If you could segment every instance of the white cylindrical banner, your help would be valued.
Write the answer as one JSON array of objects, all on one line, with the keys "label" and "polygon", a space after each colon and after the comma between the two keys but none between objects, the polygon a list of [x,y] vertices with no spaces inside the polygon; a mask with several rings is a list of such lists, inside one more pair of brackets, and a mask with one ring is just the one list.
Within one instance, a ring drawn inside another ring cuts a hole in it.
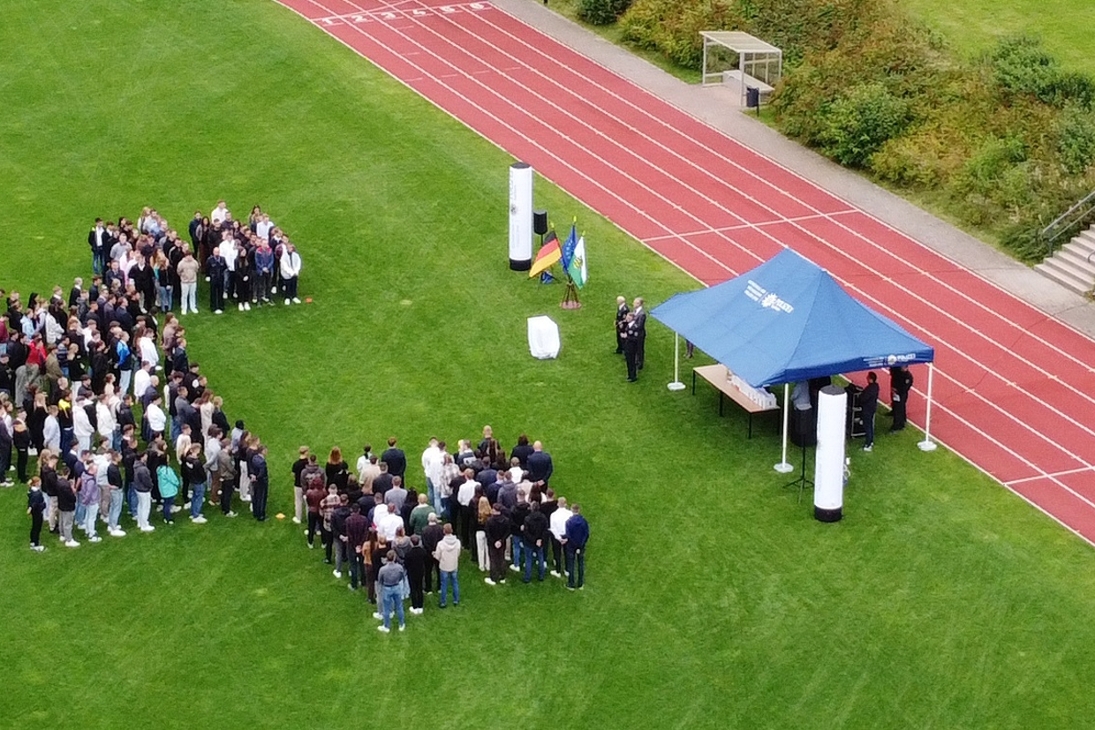
[{"label": "white cylindrical banner", "polygon": [[814,491],[815,518],[824,522],[834,522],[842,519],[845,455],[845,438],[847,395],[843,389],[830,384],[820,390],[818,400],[817,427],[817,444],[815,458]]},{"label": "white cylindrical banner", "polygon": [[509,263],[512,271],[528,271],[532,266],[533,180],[533,170],[529,164],[521,162],[511,164],[509,180],[510,213],[509,222]]}]

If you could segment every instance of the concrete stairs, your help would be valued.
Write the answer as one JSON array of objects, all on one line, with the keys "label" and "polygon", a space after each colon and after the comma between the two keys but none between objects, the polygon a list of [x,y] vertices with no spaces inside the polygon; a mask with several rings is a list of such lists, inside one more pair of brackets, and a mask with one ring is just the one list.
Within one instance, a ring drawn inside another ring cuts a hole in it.
[{"label": "concrete stairs", "polygon": [[1078,235],[1034,268],[1045,276],[1082,295],[1088,295],[1095,287],[1095,230],[1089,228]]}]

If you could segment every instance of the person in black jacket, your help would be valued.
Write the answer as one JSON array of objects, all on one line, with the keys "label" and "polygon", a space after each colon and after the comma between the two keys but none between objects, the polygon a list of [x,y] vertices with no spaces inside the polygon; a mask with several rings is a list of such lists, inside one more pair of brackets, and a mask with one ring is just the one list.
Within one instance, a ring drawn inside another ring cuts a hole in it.
[{"label": "person in black jacket", "polygon": [[616,343],[615,355],[624,353],[624,341],[623,334],[626,324],[626,316],[631,311],[626,302],[625,296],[617,296],[617,307],[615,319]]},{"label": "person in black jacket", "polygon": [[66,478],[58,478],[57,485],[59,520],[61,539],[66,547],[77,547],[81,544],[73,539],[72,534],[77,498],[71,480],[71,474]]},{"label": "person in black jacket", "polygon": [[502,514],[500,505],[496,503],[491,507],[491,516],[487,520],[485,528],[488,545],[489,568],[490,574],[484,581],[489,585],[494,585],[498,583],[505,583],[505,542],[510,533],[511,528],[509,519]]},{"label": "person in black jacket", "polygon": [[869,452],[873,450],[874,436],[874,420],[877,409],[879,394],[879,387],[877,383],[877,374],[872,371],[867,374],[867,385],[859,395],[859,403],[861,410],[861,416],[865,432],[865,439],[863,450]]},{"label": "person in black jacket", "polygon": [[436,573],[437,585],[440,586],[440,574],[438,561],[433,556],[434,551],[444,535],[443,528],[439,521],[438,516],[434,513],[429,513],[427,525],[422,531],[422,544],[427,553],[427,565],[424,580],[424,589],[426,594],[432,594],[432,578]]},{"label": "person in black jacket", "polygon": [[194,443],[189,448],[187,452],[183,457],[181,465],[182,477],[192,495],[190,503],[190,520],[196,524],[203,524],[207,522],[201,511],[205,498],[207,475],[203,460],[200,456],[202,446],[198,443]]},{"label": "person in black jacket", "polygon": [[411,545],[404,558],[404,565],[409,583],[411,603],[411,613],[416,615],[423,614],[424,598],[424,592],[423,588],[430,557],[422,543],[421,535],[411,535],[410,539]]},{"label": "person in black jacket", "polygon": [[46,499],[41,490],[41,479],[35,476],[30,482],[30,487],[28,491],[28,506],[27,511],[32,521],[30,533],[30,548],[37,552],[42,552],[45,548],[40,543],[40,539],[43,522],[43,516],[46,509]]},{"label": "person in black jacket", "polygon": [[903,430],[906,424],[906,412],[908,396],[913,384],[913,377],[905,364],[890,368],[891,384],[891,398],[893,422],[890,431],[893,432]]},{"label": "person in black jacket", "polygon": [[388,448],[382,454],[380,460],[388,465],[388,471],[393,477],[398,476],[402,478],[405,474],[407,463],[405,454],[403,450],[397,447],[397,440],[394,436],[388,439]]},{"label": "person in black jacket", "polygon": [[540,504],[532,501],[529,505],[529,514],[525,517],[522,527],[522,539],[525,544],[525,565],[523,582],[528,584],[531,580],[533,561],[539,566],[538,580],[542,582],[545,578],[546,570],[544,551],[544,542],[547,536],[548,520],[540,510]]},{"label": "person in black jacket", "polygon": [[510,512],[512,565],[511,569],[516,572],[522,569],[525,547],[523,539],[523,531],[524,521],[530,511],[529,505],[523,493],[518,491],[518,501],[516,507]]},{"label": "person in black jacket", "polygon": [[269,485],[268,471],[266,457],[268,449],[264,446],[260,446],[252,457],[248,466],[252,482],[252,511],[255,519],[261,522],[266,520],[266,510]]}]

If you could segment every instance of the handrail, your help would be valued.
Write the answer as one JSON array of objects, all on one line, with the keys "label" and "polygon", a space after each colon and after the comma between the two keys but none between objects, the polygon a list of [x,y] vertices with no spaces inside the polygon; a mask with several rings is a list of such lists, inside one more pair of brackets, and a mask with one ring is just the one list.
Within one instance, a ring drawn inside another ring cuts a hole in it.
[{"label": "handrail", "polygon": [[1047,256],[1053,253],[1053,242],[1066,232],[1070,230],[1095,210],[1095,189],[1044,228],[1039,236],[1047,242]]}]

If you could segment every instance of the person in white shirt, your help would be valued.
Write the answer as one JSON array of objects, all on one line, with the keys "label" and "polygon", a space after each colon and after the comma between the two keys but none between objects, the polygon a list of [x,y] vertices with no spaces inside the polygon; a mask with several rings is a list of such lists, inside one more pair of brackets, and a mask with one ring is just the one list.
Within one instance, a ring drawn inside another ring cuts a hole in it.
[{"label": "person in white shirt", "polygon": [[[551,536],[552,552],[554,563],[554,568],[551,572],[551,576],[562,577],[565,573],[565,566],[562,547],[566,531],[566,523],[573,515],[572,511],[567,507],[567,500],[563,497],[558,497],[557,508],[551,515],[549,521],[549,531]],[[547,493],[549,500],[553,493],[550,487]]]},{"label": "person in white shirt", "polygon": [[142,366],[137,370],[133,376],[133,386],[132,393],[136,399],[140,399],[147,390],[151,382],[152,375],[151,374],[152,366],[147,363],[142,363]]},{"label": "person in white shirt", "polygon": [[273,228],[273,224],[267,214],[262,214],[256,224],[255,233],[264,240],[269,240],[271,228]]},{"label": "person in white shirt", "polygon": [[[366,444],[363,449],[363,453],[357,460],[355,466],[355,472],[357,476],[359,484],[364,484],[366,480],[366,470],[370,467],[371,445]],[[379,473],[379,468],[376,472]]]},{"label": "person in white shirt", "polygon": [[400,515],[389,512],[387,505],[381,504],[375,508],[374,515],[374,521],[379,535],[383,535],[388,542],[393,542],[395,539],[399,530],[404,527],[403,521]]},{"label": "person in white shirt", "polygon": [[[120,438],[121,433],[117,434],[116,408],[111,406],[109,394],[105,393],[98,399],[96,406],[96,429],[111,448],[121,444],[116,444],[116,436]],[[104,462],[101,470],[103,483],[106,481],[106,472],[109,465],[109,457]]]},{"label": "person in white shirt", "polygon": [[138,349],[142,364],[149,364],[152,369],[159,369],[159,354],[154,341],[152,334],[146,331],[142,336],[138,338]]},{"label": "person in white shirt", "polygon": [[218,226],[230,215],[229,211],[224,200],[219,200],[216,207],[210,212],[210,219],[214,226]]},{"label": "person in white shirt", "polygon": [[157,392],[145,410],[145,415],[148,420],[149,428],[151,434],[164,433],[167,422],[167,417],[161,406],[162,402],[162,396]]},{"label": "person in white shirt", "polygon": [[94,430],[92,426],[88,415],[85,409],[88,404],[87,399],[79,398],[72,410],[74,436],[79,446],[80,453],[91,450],[91,440],[94,434]]},{"label": "person in white shirt", "polygon": [[52,454],[59,454],[60,450],[61,431],[57,417],[59,409],[57,405],[50,405],[48,408],[48,413],[43,426],[43,441],[45,448],[49,449]]},{"label": "person in white shirt", "polygon": [[431,437],[428,445],[422,455],[421,460],[427,487],[427,494],[429,502],[433,505],[436,513],[441,514],[439,487],[444,461],[437,437]]}]

